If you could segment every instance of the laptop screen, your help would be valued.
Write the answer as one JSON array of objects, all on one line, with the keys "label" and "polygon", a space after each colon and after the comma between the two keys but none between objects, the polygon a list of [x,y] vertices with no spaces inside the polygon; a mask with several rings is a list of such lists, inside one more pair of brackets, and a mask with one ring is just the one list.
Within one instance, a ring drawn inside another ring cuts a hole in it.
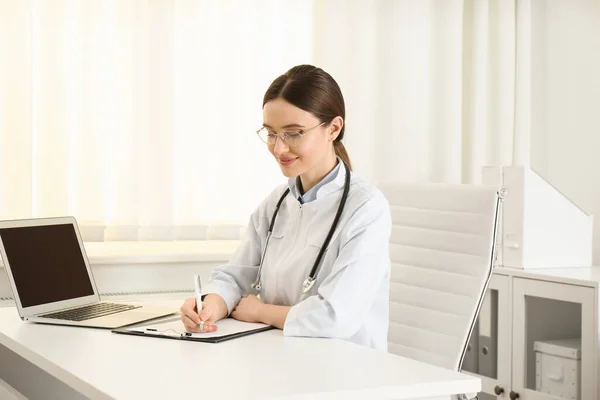
[{"label": "laptop screen", "polygon": [[0,234],[5,250],[8,261],[22,306],[26,307],[35,306],[92,295],[94,294],[92,285],[73,224],[61,224],[57,225],[8,228],[0,228]]}]

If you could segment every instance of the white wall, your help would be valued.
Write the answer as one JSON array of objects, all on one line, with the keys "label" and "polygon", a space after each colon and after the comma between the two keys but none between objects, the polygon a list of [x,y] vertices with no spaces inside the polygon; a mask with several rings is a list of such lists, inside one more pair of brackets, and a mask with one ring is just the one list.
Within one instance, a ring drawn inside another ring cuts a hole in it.
[{"label": "white wall", "polygon": [[595,215],[594,244],[594,264],[600,264],[600,0],[531,0],[532,22],[531,40],[532,46],[531,60],[532,68],[531,165],[562,192],[586,211]]}]

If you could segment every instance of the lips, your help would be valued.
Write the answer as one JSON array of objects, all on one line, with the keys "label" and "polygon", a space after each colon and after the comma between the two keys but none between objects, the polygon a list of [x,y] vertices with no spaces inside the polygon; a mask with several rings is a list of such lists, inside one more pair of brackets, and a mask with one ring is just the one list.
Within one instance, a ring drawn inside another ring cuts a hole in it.
[{"label": "lips", "polygon": [[285,166],[289,166],[293,164],[297,159],[298,158],[279,158],[279,161],[280,165]]}]

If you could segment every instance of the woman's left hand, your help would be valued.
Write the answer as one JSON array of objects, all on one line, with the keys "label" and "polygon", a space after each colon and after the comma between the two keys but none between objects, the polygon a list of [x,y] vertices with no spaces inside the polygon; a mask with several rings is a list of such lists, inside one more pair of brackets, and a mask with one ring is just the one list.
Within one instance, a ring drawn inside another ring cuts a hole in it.
[{"label": "woman's left hand", "polygon": [[241,299],[237,306],[234,309],[230,315],[235,319],[246,322],[262,322],[261,317],[261,313],[264,303],[256,296],[251,294]]}]

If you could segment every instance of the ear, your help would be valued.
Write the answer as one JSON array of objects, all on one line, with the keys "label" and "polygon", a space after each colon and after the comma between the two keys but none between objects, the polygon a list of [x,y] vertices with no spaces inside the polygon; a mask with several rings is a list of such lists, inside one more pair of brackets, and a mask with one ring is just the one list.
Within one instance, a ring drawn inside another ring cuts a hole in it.
[{"label": "ear", "polygon": [[344,120],[339,116],[338,116],[333,119],[329,125],[330,132],[329,135],[329,140],[334,141],[339,135],[344,125]]}]

